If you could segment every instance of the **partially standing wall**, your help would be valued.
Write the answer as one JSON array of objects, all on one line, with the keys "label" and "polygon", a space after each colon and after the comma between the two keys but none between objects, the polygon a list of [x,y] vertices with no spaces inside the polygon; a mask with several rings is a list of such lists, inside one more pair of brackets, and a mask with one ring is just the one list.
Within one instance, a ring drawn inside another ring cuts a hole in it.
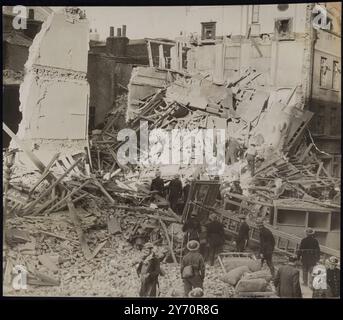
[{"label": "partially standing wall", "polygon": [[35,38],[29,50],[29,58],[25,65],[25,77],[20,89],[20,109],[23,118],[19,126],[18,136],[27,146],[32,148],[38,157],[45,163],[49,161],[54,153],[58,151],[62,154],[69,155],[83,152],[87,142],[89,85],[86,78],[89,38],[89,24],[82,11],[76,8],[68,8],[68,7],[50,15]]}]

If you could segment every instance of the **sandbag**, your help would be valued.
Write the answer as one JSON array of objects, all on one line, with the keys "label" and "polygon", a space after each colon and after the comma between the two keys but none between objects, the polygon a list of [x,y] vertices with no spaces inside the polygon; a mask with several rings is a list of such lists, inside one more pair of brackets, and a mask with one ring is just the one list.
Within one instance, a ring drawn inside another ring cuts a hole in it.
[{"label": "sandbag", "polygon": [[249,266],[241,266],[232,270],[226,274],[220,277],[220,280],[233,286],[235,286],[237,283],[241,278],[243,274],[250,271],[251,270],[247,267]]},{"label": "sandbag", "polygon": [[246,280],[259,279],[265,279],[268,283],[272,278],[272,276],[269,270],[261,270],[259,271],[258,271],[250,273],[246,273],[242,278],[242,280]]},{"label": "sandbag", "polygon": [[267,285],[267,281],[264,279],[259,279],[243,280],[243,279],[239,281],[235,289],[238,293],[241,292],[265,292]]},{"label": "sandbag", "polygon": [[249,258],[242,257],[238,257],[236,258],[226,258],[222,259],[225,267],[225,270],[228,272],[238,267],[243,266],[248,266],[251,272],[255,272],[261,270],[261,265],[260,261],[251,259]]}]

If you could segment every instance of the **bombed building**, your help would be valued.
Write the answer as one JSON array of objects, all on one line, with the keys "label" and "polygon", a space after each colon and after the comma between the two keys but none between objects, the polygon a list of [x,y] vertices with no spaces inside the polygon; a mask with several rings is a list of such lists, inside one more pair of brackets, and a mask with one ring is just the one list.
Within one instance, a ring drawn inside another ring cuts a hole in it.
[{"label": "bombed building", "polygon": [[[279,273],[290,258],[302,259],[304,234],[313,235],[318,246],[315,265],[325,266],[331,261],[340,259],[341,99],[341,5],[337,4],[287,4],[184,7],[184,21],[175,37],[146,35],[141,38],[128,37],[133,22],[106,25],[100,39],[99,29],[90,18],[92,11],[81,7],[61,7],[57,10],[43,7],[30,7],[26,19],[29,28],[17,30],[13,25],[13,7],[3,14],[4,27],[3,48],[3,108],[4,288],[5,295],[136,297],[157,295],[140,286],[142,255],[146,247],[162,268],[158,290],[161,297],[191,296],[200,290],[204,297],[239,298],[280,297]],[[192,249],[191,240],[198,243],[206,274],[199,287],[187,291],[185,277],[180,271]],[[274,242],[271,256],[265,265],[261,238],[261,224],[270,234]],[[213,249],[209,225],[214,222],[223,229],[221,245]],[[27,278],[25,290],[12,284],[19,265]],[[304,298],[313,297],[314,288],[298,284]],[[247,239],[242,247],[240,239],[243,221],[248,225]],[[327,18],[326,24],[315,16],[324,12]]]}]

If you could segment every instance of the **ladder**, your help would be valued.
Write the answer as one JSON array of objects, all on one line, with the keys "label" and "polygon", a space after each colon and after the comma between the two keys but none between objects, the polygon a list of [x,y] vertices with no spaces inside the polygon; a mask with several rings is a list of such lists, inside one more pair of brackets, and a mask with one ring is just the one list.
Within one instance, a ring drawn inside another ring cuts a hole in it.
[{"label": "ladder", "polygon": [[[296,235],[290,234],[274,229],[271,225],[267,225],[267,227],[272,233],[275,239],[275,251],[289,255],[293,255],[296,254],[299,247],[302,239]],[[231,216],[224,212],[216,212],[220,217],[221,222],[224,224],[224,229],[229,233],[237,237],[240,223],[239,218]],[[340,258],[340,251],[324,246],[320,245],[321,255],[322,253],[325,257],[330,256],[334,256]],[[250,229],[249,240],[255,243],[259,243],[259,233],[258,228],[254,225],[249,224]]]}]

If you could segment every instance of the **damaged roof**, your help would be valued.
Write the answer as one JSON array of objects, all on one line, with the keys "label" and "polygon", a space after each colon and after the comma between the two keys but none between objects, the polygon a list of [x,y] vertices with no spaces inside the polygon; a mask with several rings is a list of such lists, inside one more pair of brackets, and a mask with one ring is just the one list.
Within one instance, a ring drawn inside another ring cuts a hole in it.
[{"label": "damaged roof", "polygon": [[13,32],[4,32],[3,35],[3,42],[6,42],[10,44],[21,46],[30,47],[32,43],[32,40],[28,37],[21,33],[16,31],[11,31]]}]

